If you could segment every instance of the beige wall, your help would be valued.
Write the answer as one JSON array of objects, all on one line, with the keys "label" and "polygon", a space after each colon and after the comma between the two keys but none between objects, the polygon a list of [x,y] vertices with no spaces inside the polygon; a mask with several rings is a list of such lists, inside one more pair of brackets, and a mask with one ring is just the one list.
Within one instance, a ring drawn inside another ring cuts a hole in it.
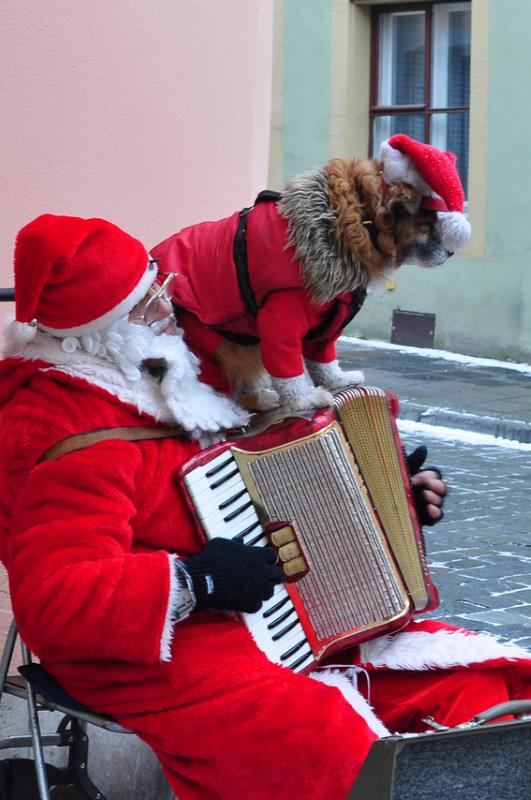
[{"label": "beige wall", "polygon": [[247,204],[266,183],[269,135],[271,82],[272,0],[125,0],[24,0],[0,5],[0,75],[2,207],[0,218],[0,286],[11,285],[12,253],[15,234],[26,221],[43,212],[106,217],[151,245],[186,224],[220,215]]}]

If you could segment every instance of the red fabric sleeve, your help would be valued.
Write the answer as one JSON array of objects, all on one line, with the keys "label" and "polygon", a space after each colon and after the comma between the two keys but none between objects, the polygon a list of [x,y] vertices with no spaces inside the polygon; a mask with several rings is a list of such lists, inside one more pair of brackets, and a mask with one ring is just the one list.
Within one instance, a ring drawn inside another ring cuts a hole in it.
[{"label": "red fabric sleeve", "polygon": [[260,347],[262,359],[266,369],[273,377],[282,378],[294,377],[303,374],[304,368],[302,353],[302,340],[310,328],[307,307],[308,301],[303,290],[293,289],[286,291],[277,290],[269,294],[257,317],[257,329],[260,340]]},{"label": "red fabric sleeve", "polygon": [[336,347],[336,338],[321,342],[313,342],[309,341],[303,342],[303,354],[306,359],[324,364],[327,364],[333,361],[337,358]]},{"label": "red fabric sleeve", "polygon": [[16,503],[9,546],[9,570],[12,604],[21,634],[30,648],[43,659],[64,660],[118,659],[140,663],[153,663],[160,660],[161,640],[169,602],[170,582],[169,555],[163,550],[132,553],[133,527],[142,488],[142,460],[139,452],[118,442],[100,444],[38,466],[29,475]]}]

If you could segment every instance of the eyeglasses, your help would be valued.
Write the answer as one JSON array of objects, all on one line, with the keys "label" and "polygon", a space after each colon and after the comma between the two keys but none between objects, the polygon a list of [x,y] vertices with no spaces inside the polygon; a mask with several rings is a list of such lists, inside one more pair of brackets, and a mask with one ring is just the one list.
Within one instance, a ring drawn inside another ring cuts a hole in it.
[{"label": "eyeglasses", "polygon": [[[171,303],[175,278],[175,273],[159,273],[157,277],[163,277],[162,283],[154,283],[151,287],[146,296],[131,312],[130,319],[139,324],[143,324],[149,327],[170,316],[172,312]],[[159,302],[163,300],[164,306]]]}]

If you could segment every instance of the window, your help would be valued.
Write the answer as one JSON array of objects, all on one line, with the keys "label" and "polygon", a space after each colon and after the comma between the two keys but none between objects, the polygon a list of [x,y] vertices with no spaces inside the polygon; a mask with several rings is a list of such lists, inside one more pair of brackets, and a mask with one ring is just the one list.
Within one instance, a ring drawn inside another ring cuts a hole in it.
[{"label": "window", "polygon": [[401,6],[379,7],[373,11],[371,78],[370,148],[375,158],[379,155],[381,143],[395,133],[403,133],[456,154],[459,173],[467,195],[468,167],[471,2],[425,2]]}]

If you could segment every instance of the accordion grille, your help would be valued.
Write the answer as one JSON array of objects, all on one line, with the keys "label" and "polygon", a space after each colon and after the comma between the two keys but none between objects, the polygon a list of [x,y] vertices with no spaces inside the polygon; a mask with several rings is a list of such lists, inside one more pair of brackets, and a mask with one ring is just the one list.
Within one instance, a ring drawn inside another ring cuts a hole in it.
[{"label": "accordion grille", "polygon": [[336,406],[343,426],[390,543],[403,577],[417,609],[422,610],[428,602],[422,559],[416,543],[412,520],[400,467],[398,455],[394,442],[388,406],[385,394],[381,389],[364,387],[360,389],[348,389],[336,395]]},{"label": "accordion grille", "polygon": [[284,519],[293,521],[310,570],[297,587],[310,621],[318,637],[322,639],[353,628],[369,629],[404,612],[407,600],[379,526],[368,501],[364,487],[345,440],[338,426],[333,425],[324,433],[259,454],[246,454],[247,467],[264,514],[270,520]]}]

